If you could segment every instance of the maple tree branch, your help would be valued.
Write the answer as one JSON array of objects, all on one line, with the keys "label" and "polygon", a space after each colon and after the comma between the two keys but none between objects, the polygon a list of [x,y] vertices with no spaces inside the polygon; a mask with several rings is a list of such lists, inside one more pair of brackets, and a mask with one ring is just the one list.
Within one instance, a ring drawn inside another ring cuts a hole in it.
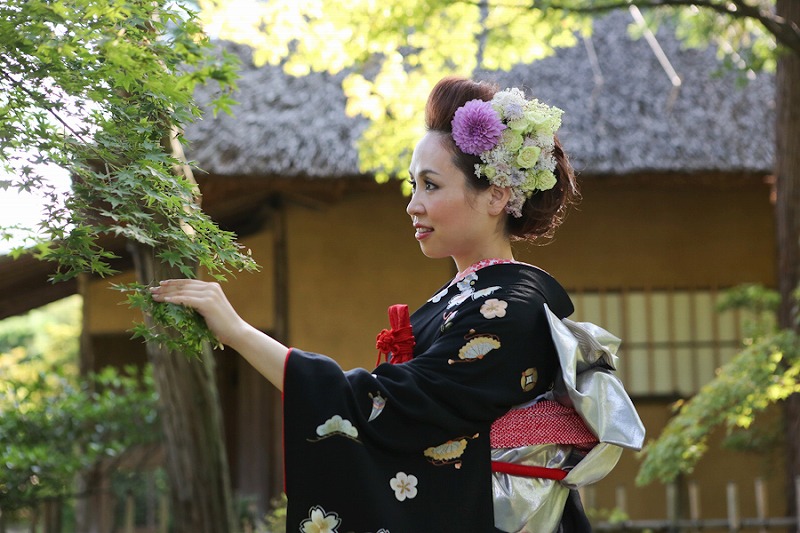
[{"label": "maple tree branch", "polygon": [[[609,12],[618,9],[634,6],[644,9],[663,7],[695,7],[712,11],[735,18],[750,18],[761,23],[768,32],[775,36],[777,42],[783,45],[796,54],[800,56],[800,27],[795,23],[757,6],[750,5],[744,0],[730,0],[724,3],[719,3],[712,0],[614,0],[596,1],[586,5],[582,5],[571,2],[544,0],[532,0],[529,7],[543,9],[549,8],[571,12],[588,14]],[[481,6],[488,6],[488,0],[480,0],[476,3]]]}]

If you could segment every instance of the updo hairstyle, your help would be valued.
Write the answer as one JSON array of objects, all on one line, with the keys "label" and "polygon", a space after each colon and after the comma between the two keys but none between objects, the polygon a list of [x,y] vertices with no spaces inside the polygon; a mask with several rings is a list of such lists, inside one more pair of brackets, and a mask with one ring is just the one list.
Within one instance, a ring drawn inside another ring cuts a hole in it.
[{"label": "updo hairstyle", "polygon": [[[479,192],[488,189],[491,185],[488,179],[476,177],[475,165],[482,162],[479,156],[464,153],[458,148],[452,136],[452,121],[457,109],[470,100],[478,99],[489,102],[499,89],[496,85],[485,82],[479,82],[457,77],[447,77],[438,82],[431,92],[426,105],[425,124],[428,131],[443,133],[441,137],[443,145],[453,156],[453,162],[466,176],[468,187]],[[556,135],[554,154],[556,165],[554,172],[557,182],[553,189],[542,191],[538,190],[523,204],[521,217],[517,218],[507,213],[506,231],[512,238],[532,240],[539,238],[551,238],[566,215],[568,207],[579,200],[580,194],[572,168],[557,136]]]}]

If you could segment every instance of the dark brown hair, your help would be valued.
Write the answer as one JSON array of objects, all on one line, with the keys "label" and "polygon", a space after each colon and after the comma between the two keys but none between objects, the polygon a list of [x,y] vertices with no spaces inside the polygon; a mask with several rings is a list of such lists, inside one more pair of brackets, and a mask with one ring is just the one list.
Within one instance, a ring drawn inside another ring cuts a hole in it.
[{"label": "dark brown hair", "polygon": [[[451,123],[457,109],[469,101],[475,99],[490,101],[498,90],[497,85],[455,77],[448,77],[441,80],[431,91],[426,105],[425,122],[428,131],[443,133],[442,142],[445,148],[453,154],[453,163],[467,176],[467,184],[474,190],[484,190],[492,186],[488,180],[479,178],[475,175],[475,165],[482,162],[479,157],[462,152],[453,141]],[[506,230],[512,238],[523,239],[550,238],[563,220],[570,205],[576,203],[580,196],[573,170],[558,138],[556,136],[554,154],[557,163],[554,172],[557,182],[552,189],[545,191],[537,191],[522,205],[522,216],[517,218],[507,214]]]}]

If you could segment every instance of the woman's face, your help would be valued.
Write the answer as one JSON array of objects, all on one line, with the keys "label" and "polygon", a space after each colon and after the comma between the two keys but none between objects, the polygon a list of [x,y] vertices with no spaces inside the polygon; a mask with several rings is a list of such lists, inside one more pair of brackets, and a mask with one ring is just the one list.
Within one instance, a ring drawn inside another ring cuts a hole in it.
[{"label": "woman's face", "polygon": [[498,256],[497,245],[507,244],[493,200],[492,188],[482,191],[476,191],[468,187],[465,174],[453,164],[453,156],[442,144],[442,133],[430,132],[423,137],[414,150],[409,171],[413,190],[412,196],[406,211],[412,218],[416,237],[424,254],[431,258],[453,257],[460,271],[479,260]]}]

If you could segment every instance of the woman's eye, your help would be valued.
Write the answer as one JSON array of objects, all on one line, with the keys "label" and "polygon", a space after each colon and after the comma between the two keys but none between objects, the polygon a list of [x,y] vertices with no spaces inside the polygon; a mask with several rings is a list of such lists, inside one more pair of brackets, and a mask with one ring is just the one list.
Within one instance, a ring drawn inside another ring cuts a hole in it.
[{"label": "woman's eye", "polygon": [[[431,191],[439,188],[437,185],[431,181],[424,178],[420,180],[423,185],[423,189],[426,191]],[[412,193],[417,190],[417,181],[412,177],[406,180],[409,185],[411,189]]]}]

